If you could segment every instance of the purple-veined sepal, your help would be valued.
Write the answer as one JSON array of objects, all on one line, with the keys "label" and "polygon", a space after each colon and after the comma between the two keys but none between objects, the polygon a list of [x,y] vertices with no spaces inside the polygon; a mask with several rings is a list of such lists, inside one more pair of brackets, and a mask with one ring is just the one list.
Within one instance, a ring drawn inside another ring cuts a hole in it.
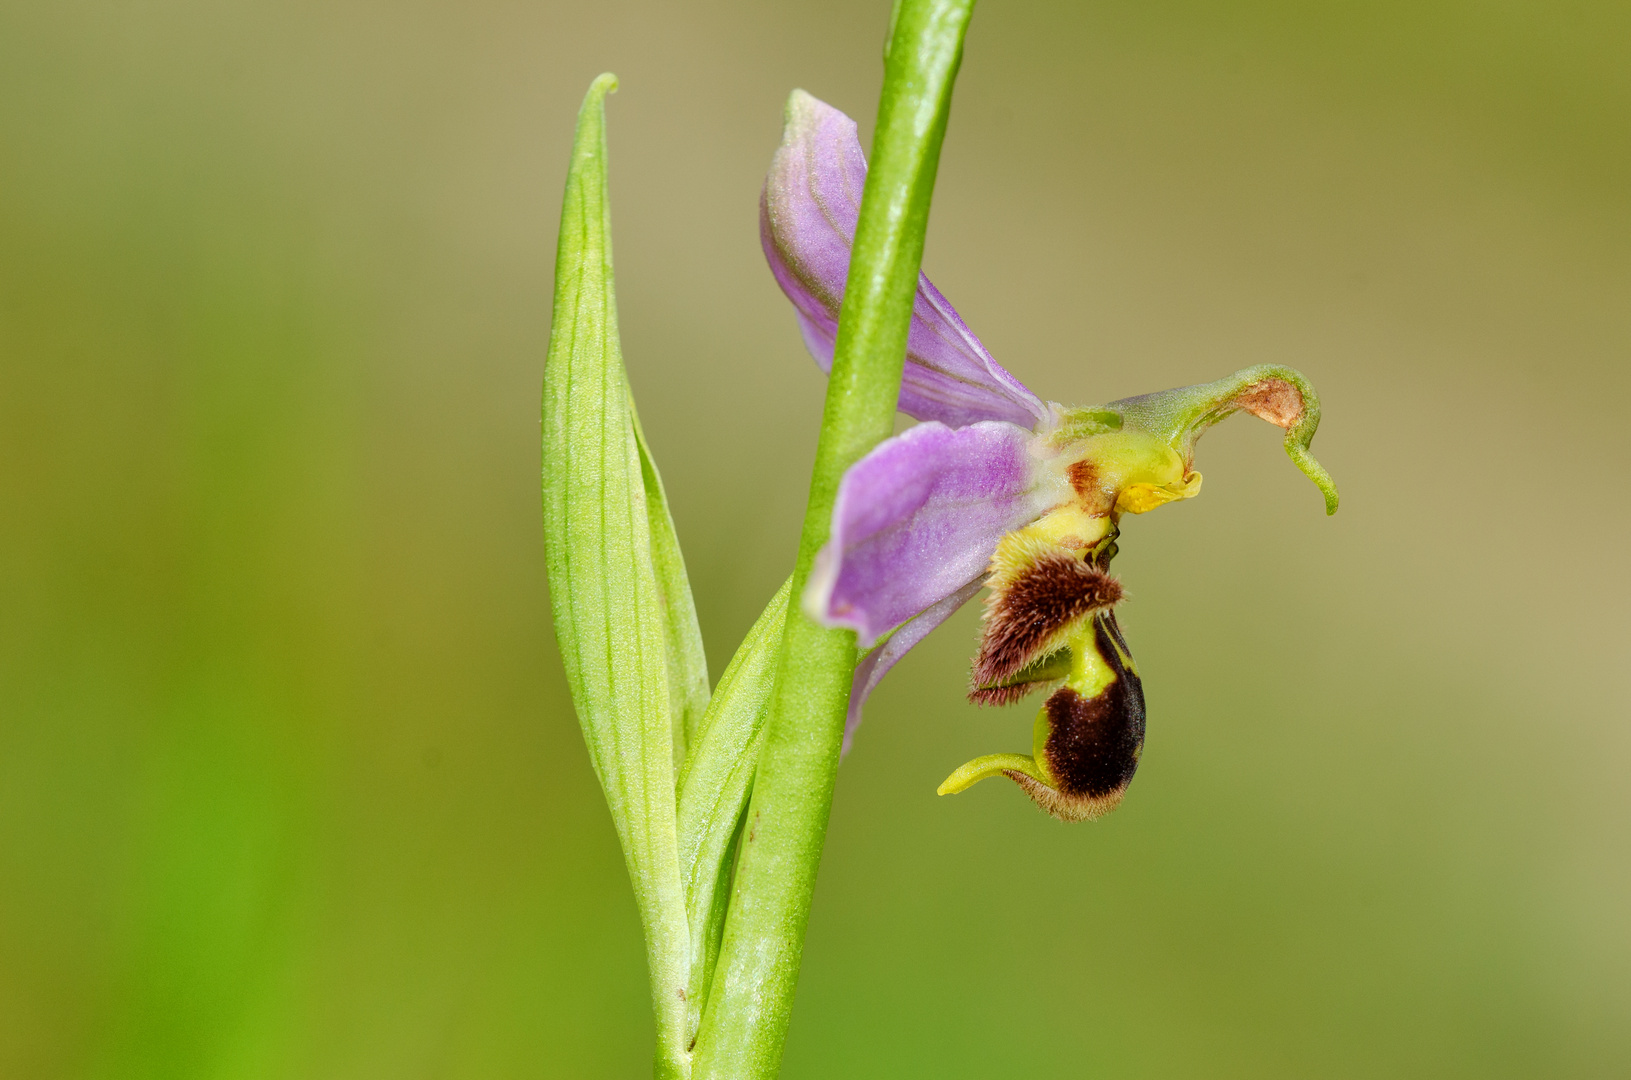
[{"label": "purple-veined sepal", "polygon": [[[829,370],[867,168],[854,121],[838,110],[797,89],[787,101],[783,139],[766,178],[761,201],[761,237],[765,254],[777,281],[794,306],[807,348],[824,370]],[[1041,400],[995,360],[925,275],[920,274],[910,329],[899,406],[907,415],[956,427],[997,419],[1031,429],[1048,414]]]}]

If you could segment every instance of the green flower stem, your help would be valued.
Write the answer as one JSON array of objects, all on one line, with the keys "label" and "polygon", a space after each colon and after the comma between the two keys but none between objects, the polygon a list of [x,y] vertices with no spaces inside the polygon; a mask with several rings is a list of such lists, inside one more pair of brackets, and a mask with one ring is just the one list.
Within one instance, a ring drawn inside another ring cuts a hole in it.
[{"label": "green flower stem", "polygon": [[[791,604],[783,637],[781,665],[745,828],[721,950],[693,1061],[696,1080],[754,1080],[776,1076],[788,1027],[813,889],[829,815],[856,652],[854,632],[822,629]],[[872,156],[859,217],[793,583],[793,597],[801,596],[817,552],[827,539],[838,484],[845,470],[892,431],[929,209],[950,101],[973,0],[897,0],[885,60],[886,67]]]}]

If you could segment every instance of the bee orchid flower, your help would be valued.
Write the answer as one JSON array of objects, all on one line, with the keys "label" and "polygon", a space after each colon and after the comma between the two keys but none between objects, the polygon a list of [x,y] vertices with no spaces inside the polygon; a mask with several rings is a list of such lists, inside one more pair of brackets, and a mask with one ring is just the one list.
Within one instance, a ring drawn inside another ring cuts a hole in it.
[{"label": "bee orchid flower", "polygon": [[[1202,484],[1193,462],[1196,442],[1205,429],[1236,412],[1245,411],[1281,427],[1290,459],[1322,490],[1328,514],[1338,506],[1335,485],[1307,449],[1320,420],[1318,399],[1305,377],[1291,368],[1258,365],[1214,382],[1081,408],[1043,401],[996,361],[926,276],[919,275],[898,409],[920,422],[876,447],[847,471],[839,487],[830,532],[801,600],[807,613],[825,626],[852,628],[866,654],[855,673],[846,732],[847,747],[867,696],[901,657],[982,588],[989,589],[969,697],[978,704],[1003,706],[1041,689],[1050,690],[1035,720],[1032,754],[992,754],[963,764],[939,788],[946,795],[998,773],[1016,781],[1044,810],[1065,821],[1096,818],[1117,806],[1135,772],[1144,741],[1145,707],[1139,672],[1115,617],[1123,586],[1109,572],[1122,517],[1195,496]],[[867,165],[851,118],[799,90],[788,102],[784,136],[768,174],[761,202],[761,237],[773,274],[794,307],[808,350],[829,370]]]}]

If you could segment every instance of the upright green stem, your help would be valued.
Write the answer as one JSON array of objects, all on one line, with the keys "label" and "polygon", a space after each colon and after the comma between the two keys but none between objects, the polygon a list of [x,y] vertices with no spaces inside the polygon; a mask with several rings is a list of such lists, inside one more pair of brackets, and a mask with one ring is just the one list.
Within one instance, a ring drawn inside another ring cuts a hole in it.
[{"label": "upright green stem", "polygon": [[[792,1005],[815,878],[828,821],[856,652],[854,633],[820,628],[795,603],[789,607],[778,681],[749,811],[721,951],[693,1062],[696,1080],[769,1080],[779,1067]],[[817,552],[827,539],[838,484],[845,470],[892,431],[928,214],[953,85],[974,0],[896,0],[872,156],[858,222],[793,583],[793,596],[801,596]]]}]

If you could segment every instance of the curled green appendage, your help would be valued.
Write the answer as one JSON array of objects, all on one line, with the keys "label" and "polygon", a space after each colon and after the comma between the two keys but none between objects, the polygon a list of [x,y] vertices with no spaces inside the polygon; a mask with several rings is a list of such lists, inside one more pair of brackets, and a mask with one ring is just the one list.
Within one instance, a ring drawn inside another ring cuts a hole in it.
[{"label": "curled green appendage", "polygon": [[1192,466],[1195,446],[1200,436],[1210,427],[1238,411],[1246,411],[1285,430],[1286,452],[1296,466],[1321,490],[1328,515],[1336,511],[1339,497],[1333,480],[1308,449],[1321,420],[1319,398],[1311,383],[1298,370],[1282,365],[1256,365],[1215,381],[1118,400],[1107,405],[1067,410],[1061,414],[1055,440],[1066,441],[1112,431],[1137,431],[1169,447],[1188,467]]},{"label": "curled green appendage", "polygon": [[1008,753],[1000,753],[981,756],[966,763],[957,769],[937,787],[937,794],[942,795],[960,793],[979,781],[990,777],[1018,772],[1051,787],[1051,780],[1036,759],[1030,756]]},{"label": "curled green appendage", "polygon": [[1296,442],[1291,432],[1287,434],[1285,446],[1286,452],[1294,463],[1322,492],[1328,517],[1338,510],[1339,495],[1334,482],[1327,470],[1318,462],[1305,444]]},{"label": "curled green appendage", "polygon": [[[1335,514],[1340,499],[1335,484],[1329,473],[1315,458],[1309,448],[1320,421],[1320,406],[1318,396],[1313,387],[1301,373],[1289,367],[1270,365],[1260,365],[1235,374],[1231,379],[1247,376],[1253,380],[1243,395],[1237,395],[1238,407],[1286,428],[1284,444],[1286,452],[1293,462],[1320,490],[1324,498],[1327,515]],[[1301,403],[1301,415],[1288,428],[1269,405],[1269,415],[1252,406],[1264,407],[1273,393],[1267,389],[1277,382],[1288,384],[1296,391]]]}]

